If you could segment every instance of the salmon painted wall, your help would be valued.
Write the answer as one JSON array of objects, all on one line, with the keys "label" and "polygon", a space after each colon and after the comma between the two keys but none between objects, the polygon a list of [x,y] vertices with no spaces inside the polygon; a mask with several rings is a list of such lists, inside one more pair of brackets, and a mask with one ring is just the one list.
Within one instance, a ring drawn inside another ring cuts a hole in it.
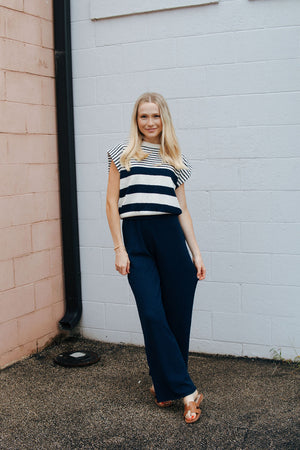
[{"label": "salmon painted wall", "polygon": [[63,313],[64,305],[59,196],[58,163],[56,132],[53,28],[52,0],[0,0],[0,217],[0,368],[4,367],[43,348],[58,332],[57,324]]}]

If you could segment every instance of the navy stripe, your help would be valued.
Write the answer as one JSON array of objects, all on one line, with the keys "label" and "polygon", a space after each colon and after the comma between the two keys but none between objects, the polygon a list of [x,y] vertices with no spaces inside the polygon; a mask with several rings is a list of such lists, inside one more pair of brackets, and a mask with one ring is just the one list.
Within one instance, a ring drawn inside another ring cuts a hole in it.
[{"label": "navy stripe", "polygon": [[177,185],[177,177],[173,171],[169,169],[163,168],[140,167],[139,167],[131,167],[130,171],[125,170],[121,170],[120,174],[120,178],[122,179],[132,175],[139,174],[158,176],[167,176],[171,177],[175,185]]},{"label": "navy stripe", "polygon": [[120,191],[119,197],[122,198],[129,194],[138,193],[152,193],[168,195],[173,197],[177,197],[175,193],[174,188],[164,187],[165,186],[151,185],[146,185],[139,184],[135,185],[132,185],[122,189]]},{"label": "navy stripe", "polygon": [[158,204],[154,203],[132,203],[134,204],[129,204],[122,206],[119,210],[119,214],[123,214],[127,212],[138,211],[136,212],[143,211],[156,211],[174,214],[176,215],[180,215],[183,211],[179,208],[167,205]]}]

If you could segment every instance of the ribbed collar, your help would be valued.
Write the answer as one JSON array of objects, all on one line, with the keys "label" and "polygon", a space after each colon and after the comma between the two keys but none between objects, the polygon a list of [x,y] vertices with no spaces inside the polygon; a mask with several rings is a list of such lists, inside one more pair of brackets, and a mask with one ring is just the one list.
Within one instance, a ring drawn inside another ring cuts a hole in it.
[{"label": "ribbed collar", "polygon": [[160,144],[158,144],[150,143],[146,141],[142,141],[141,145],[146,148],[150,150],[152,149],[156,149],[159,150],[160,148]]}]

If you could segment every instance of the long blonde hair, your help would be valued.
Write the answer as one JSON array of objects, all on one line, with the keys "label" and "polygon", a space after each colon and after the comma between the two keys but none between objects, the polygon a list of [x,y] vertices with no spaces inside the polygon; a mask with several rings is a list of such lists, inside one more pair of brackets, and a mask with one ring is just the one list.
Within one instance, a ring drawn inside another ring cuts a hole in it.
[{"label": "long blonde hair", "polygon": [[162,160],[177,169],[182,169],[186,168],[182,159],[181,152],[175,132],[170,112],[166,101],[161,94],[148,92],[141,95],[137,100],[134,106],[131,121],[129,140],[128,146],[125,149],[120,159],[120,162],[129,172],[130,168],[130,159],[133,158],[139,161],[147,158],[148,154],[142,150],[141,145],[143,137],[138,127],[137,120],[139,106],[144,103],[155,103],[159,108],[162,124],[162,132],[161,137],[160,152]]}]

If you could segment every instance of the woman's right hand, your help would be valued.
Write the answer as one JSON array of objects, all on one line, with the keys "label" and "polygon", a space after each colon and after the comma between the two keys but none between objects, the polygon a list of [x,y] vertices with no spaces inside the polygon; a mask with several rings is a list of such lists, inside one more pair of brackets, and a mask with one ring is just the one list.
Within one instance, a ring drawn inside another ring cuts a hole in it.
[{"label": "woman's right hand", "polygon": [[127,253],[125,247],[116,250],[115,261],[115,267],[118,272],[122,275],[126,275],[129,274],[130,270],[130,261]]}]

